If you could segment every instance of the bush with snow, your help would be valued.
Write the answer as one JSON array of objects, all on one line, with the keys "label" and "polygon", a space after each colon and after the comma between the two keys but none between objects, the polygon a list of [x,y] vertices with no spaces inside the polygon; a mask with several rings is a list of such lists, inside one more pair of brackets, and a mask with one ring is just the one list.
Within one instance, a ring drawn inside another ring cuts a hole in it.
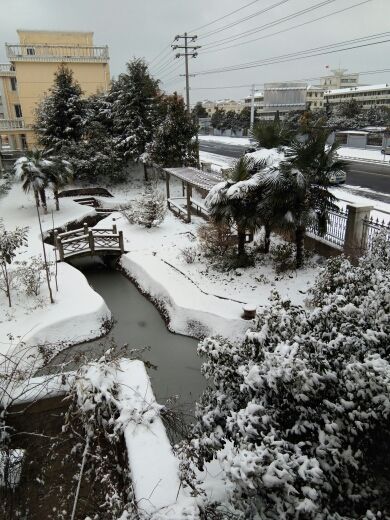
[{"label": "bush with snow", "polygon": [[312,290],[309,309],[293,305],[274,294],[269,307],[257,316],[256,326],[248,332],[242,345],[233,344],[221,338],[207,338],[199,344],[198,352],[205,360],[202,370],[211,385],[202,397],[198,407],[194,438],[184,451],[186,456],[191,455],[201,469],[206,461],[218,459],[222,469],[221,477],[229,494],[230,505],[245,518],[280,519],[341,519],[386,517],[390,512],[389,486],[390,400],[390,244],[379,238],[372,250],[355,267],[347,259],[339,258],[330,261]]}]

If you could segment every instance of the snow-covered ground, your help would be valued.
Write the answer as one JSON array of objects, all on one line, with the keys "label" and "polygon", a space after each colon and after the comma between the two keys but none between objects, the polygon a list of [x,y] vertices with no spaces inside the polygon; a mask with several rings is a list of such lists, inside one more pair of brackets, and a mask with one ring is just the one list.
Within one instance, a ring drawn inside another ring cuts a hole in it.
[{"label": "snow-covered ground", "polygon": [[[54,278],[52,276],[51,284],[55,303],[51,305],[45,280],[43,276],[39,296],[27,296],[21,286],[12,290],[12,307],[8,307],[8,302],[4,292],[0,292],[0,353],[4,353],[15,346],[21,341],[28,345],[37,345],[44,342],[69,344],[96,338],[101,334],[102,323],[110,317],[110,312],[102,298],[90,286],[81,272],[65,263],[58,263],[58,291],[56,291]],[[33,196],[24,194],[19,184],[14,184],[8,194],[0,198],[0,215],[7,230],[12,230],[17,226],[24,227],[28,226],[28,245],[19,249],[15,261],[10,268],[16,268],[18,261],[27,261],[34,256],[42,255],[42,244],[40,238],[39,226]],[[71,221],[82,221],[87,215],[94,214],[94,210],[76,203],[70,199],[61,199],[60,211],[55,211],[53,199],[48,201],[49,213],[41,216],[43,231],[50,230],[54,227],[60,227]],[[49,262],[55,263],[54,248],[49,245],[45,245]]]},{"label": "snow-covered ground", "polygon": [[234,145],[246,146],[250,144],[250,139],[246,137],[237,137],[219,136],[203,135],[199,135],[198,137],[199,141],[211,142],[215,142],[227,144]]}]

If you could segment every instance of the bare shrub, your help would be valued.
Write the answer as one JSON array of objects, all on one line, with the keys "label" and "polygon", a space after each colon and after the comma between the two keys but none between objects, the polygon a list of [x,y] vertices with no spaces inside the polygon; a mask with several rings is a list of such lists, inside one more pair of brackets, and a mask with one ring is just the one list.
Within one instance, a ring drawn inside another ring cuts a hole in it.
[{"label": "bare shrub", "polygon": [[195,262],[197,258],[198,254],[198,251],[196,247],[192,246],[189,246],[182,249],[180,254],[187,264],[191,264]]},{"label": "bare shrub", "polygon": [[217,260],[229,258],[233,255],[236,247],[236,240],[229,225],[218,223],[211,221],[199,227],[198,234],[199,245],[202,252],[206,257]]}]

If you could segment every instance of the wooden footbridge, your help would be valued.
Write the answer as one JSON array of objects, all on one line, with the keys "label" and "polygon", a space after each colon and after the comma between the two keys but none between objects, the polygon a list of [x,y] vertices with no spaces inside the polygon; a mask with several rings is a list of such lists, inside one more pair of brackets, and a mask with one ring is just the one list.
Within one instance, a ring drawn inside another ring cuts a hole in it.
[{"label": "wooden footbridge", "polygon": [[81,228],[62,233],[54,232],[55,244],[59,253],[59,257],[60,261],[64,261],[69,258],[84,256],[102,255],[119,256],[125,252],[124,247],[123,231],[118,232],[115,224],[112,228],[92,228],[91,230],[85,222]]}]

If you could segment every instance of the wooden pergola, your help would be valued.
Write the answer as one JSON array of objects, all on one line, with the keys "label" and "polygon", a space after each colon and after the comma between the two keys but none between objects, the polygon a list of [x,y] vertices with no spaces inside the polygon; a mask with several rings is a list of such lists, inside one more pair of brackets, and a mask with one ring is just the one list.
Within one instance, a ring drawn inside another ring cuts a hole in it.
[{"label": "wooden pergola", "polygon": [[[174,210],[186,217],[187,222],[191,222],[191,209],[194,208],[198,214],[203,214],[207,216],[208,212],[205,206],[200,202],[192,197],[192,189],[195,188],[202,192],[207,193],[217,184],[223,181],[222,176],[216,173],[203,171],[192,167],[182,167],[178,168],[162,168],[165,173],[167,201],[169,209]],[[170,197],[170,176],[175,177],[182,181],[183,193],[183,197]],[[181,204],[185,201],[185,207]]]}]

